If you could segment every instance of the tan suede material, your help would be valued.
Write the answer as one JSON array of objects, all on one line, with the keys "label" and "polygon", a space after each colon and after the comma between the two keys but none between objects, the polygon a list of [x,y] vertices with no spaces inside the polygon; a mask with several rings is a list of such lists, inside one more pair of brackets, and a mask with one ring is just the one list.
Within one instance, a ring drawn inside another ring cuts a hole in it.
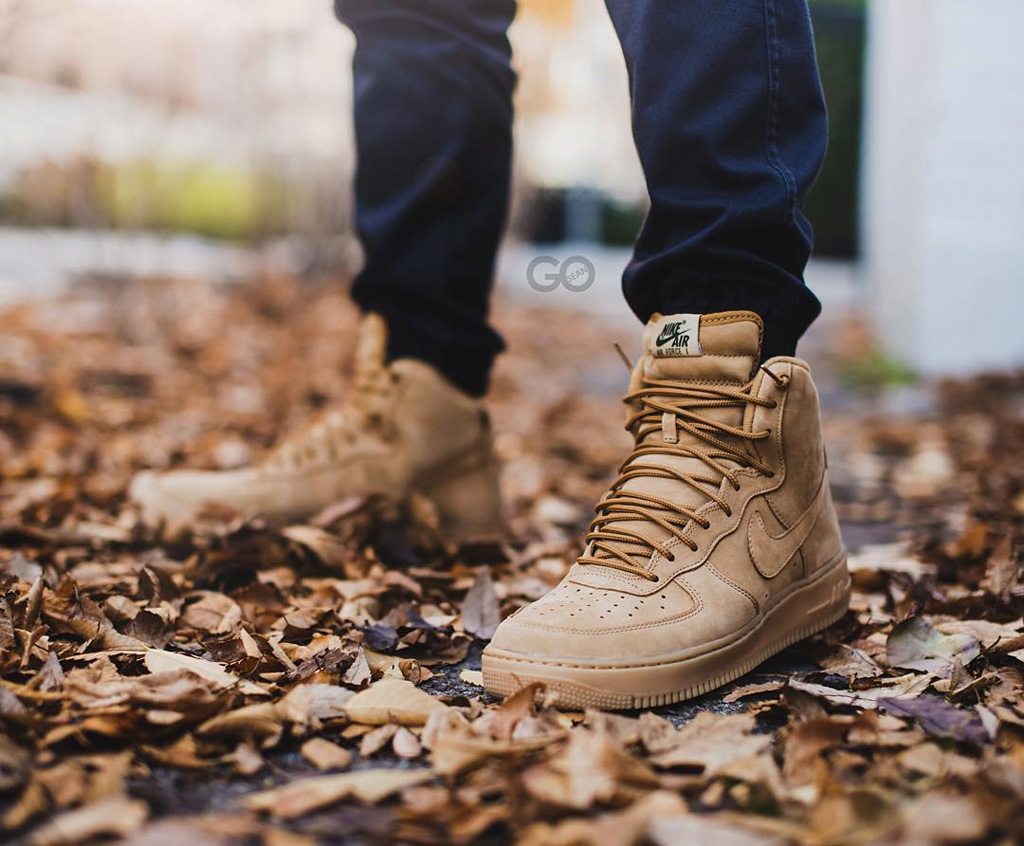
[{"label": "tan suede material", "polygon": [[[800,606],[794,599],[817,571],[840,561],[842,546],[828,483],[817,394],[806,362],[792,358],[775,358],[759,369],[761,321],[745,313],[702,316],[700,343],[706,355],[656,359],[649,353],[637,366],[632,378],[631,394],[653,379],[704,382],[731,383],[749,390],[748,406],[701,409],[705,417],[765,435],[746,442],[751,466],[722,459],[739,484],[739,491],[723,476],[716,494],[729,508],[673,478],[638,476],[612,490],[636,490],[699,505],[685,532],[697,545],[696,551],[661,526],[647,527],[669,554],[654,551],[634,569],[620,561],[605,567],[588,551],[549,595],[502,622],[483,659],[487,680],[489,656],[514,663],[524,680],[530,678],[530,665],[544,668],[542,678],[557,681],[556,667],[635,668],[713,651],[751,631],[782,602],[797,603],[788,617],[815,613],[816,605]],[[697,456],[661,454],[640,457],[641,462],[706,476],[712,471]],[[833,615],[843,601],[841,585],[823,590]],[[641,437],[641,445],[674,433],[670,425]],[[666,696],[663,691],[640,691],[637,702],[647,695]],[[684,444],[700,440],[683,432],[678,443]],[[649,325],[645,334],[649,351],[653,335]],[[601,681],[588,679],[587,684],[600,691]],[[779,643],[792,635],[779,629]],[[631,402],[634,412],[647,400]],[[637,530],[636,522],[621,522]]]},{"label": "tan suede material", "polygon": [[759,360],[764,327],[759,316],[752,312],[737,311],[701,316],[699,336],[702,352],[700,356],[677,358],[659,358],[654,330],[661,315],[653,315],[644,330],[644,347],[647,353],[644,362],[644,371],[647,378],[662,379],[684,378],[688,381],[719,381],[726,380],[743,383],[749,380]]},{"label": "tan suede material", "polygon": [[[536,602],[502,623],[492,640],[495,648],[526,655],[536,661],[551,662],[609,664],[642,662],[665,656],[700,652],[741,629],[755,618],[756,610],[753,603],[711,567],[705,567],[662,587],[661,591],[647,597],[629,597],[610,592],[556,593],[559,599],[577,596],[575,604],[564,603],[548,608]],[[576,617],[570,618],[568,608],[576,609]]]},{"label": "tan suede material", "polygon": [[826,485],[824,493],[824,505],[815,525],[801,548],[805,575],[810,575],[824,563],[832,560],[843,552],[843,544],[831,492]]},{"label": "tan suede material", "polygon": [[[475,534],[500,531],[500,500],[489,426],[481,405],[455,388],[428,365],[410,359],[384,364],[386,329],[382,320],[372,315],[365,319],[357,352],[354,406],[328,417],[251,469],[225,472],[179,471],[164,474],[142,473],[133,483],[131,492],[149,523],[165,522],[171,530],[187,527],[209,506],[223,506],[247,518],[258,516],[275,524],[305,519],[334,503],[353,496],[376,495],[390,501],[401,502],[415,490],[430,497],[437,495],[442,521]],[[459,487],[470,496],[453,492]]]}]

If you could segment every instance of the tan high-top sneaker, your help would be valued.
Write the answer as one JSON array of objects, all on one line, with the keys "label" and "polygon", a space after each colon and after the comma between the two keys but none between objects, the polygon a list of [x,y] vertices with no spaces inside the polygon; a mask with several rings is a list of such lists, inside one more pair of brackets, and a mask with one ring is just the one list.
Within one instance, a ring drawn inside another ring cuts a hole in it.
[{"label": "tan high-top sneaker", "polygon": [[275,524],[302,520],[341,500],[356,495],[380,495],[389,501],[401,502],[416,490],[434,502],[447,535],[454,540],[492,539],[502,534],[498,473],[488,420],[480,404],[453,386],[429,365],[408,358],[385,364],[386,326],[381,317],[372,314],[363,319],[351,397],[347,406],[325,418],[296,439],[285,443],[255,467],[225,472],[179,471],[161,474],[142,472],[133,481],[129,495],[140,504],[147,524],[162,524],[171,535],[190,525],[210,506],[223,506],[245,517],[261,517]]},{"label": "tan high-top sneaker", "polygon": [[740,676],[782,648],[835,622],[847,610],[850,580],[828,483],[817,394],[805,361],[780,356],[759,367],[762,325],[758,316],[747,311],[705,315],[653,316],[644,333],[646,354],[632,374],[627,427],[635,437],[635,448],[621,465],[619,478],[598,504],[584,553],[555,590],[503,621],[483,656],[483,680],[489,691],[503,696],[532,681],[543,681],[565,707],[632,708],[665,704],[699,695]]}]

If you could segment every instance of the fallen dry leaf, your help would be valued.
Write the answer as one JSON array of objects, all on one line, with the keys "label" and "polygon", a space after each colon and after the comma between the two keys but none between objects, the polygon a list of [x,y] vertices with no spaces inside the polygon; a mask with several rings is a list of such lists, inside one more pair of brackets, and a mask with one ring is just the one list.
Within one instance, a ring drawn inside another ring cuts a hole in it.
[{"label": "fallen dry leaf", "polygon": [[404,725],[418,726],[425,724],[431,713],[446,706],[404,679],[384,678],[352,697],[344,706],[345,714],[351,721],[368,725],[381,725],[392,722]]},{"label": "fallen dry leaf", "polygon": [[788,682],[788,688],[806,693],[835,705],[866,709],[876,709],[880,699],[913,698],[927,689],[930,683],[929,676],[909,675],[892,680],[889,684],[879,683],[877,687],[850,689],[832,688],[827,686],[794,680]]},{"label": "fallen dry leaf", "polygon": [[353,697],[352,691],[330,684],[314,683],[294,686],[275,706],[276,712],[283,721],[291,723],[299,730],[304,731],[320,729],[324,722],[344,716],[347,712],[347,705]]},{"label": "fallen dry leaf", "polygon": [[753,734],[754,722],[752,714],[741,714],[724,716],[701,712],[694,719],[672,735],[663,737],[656,749],[652,749],[651,763],[660,768],[694,768],[705,771],[710,775],[736,760],[755,756],[769,746],[770,740],[763,735]]},{"label": "fallen dry leaf", "polygon": [[[873,416],[838,378],[836,348],[823,355],[812,332],[804,350],[821,374],[835,504],[851,551],[852,611],[833,628],[786,650],[749,676],[699,699],[637,715],[563,712],[539,684],[500,702],[480,690],[479,650],[499,618],[548,592],[580,553],[578,528],[628,450],[619,415],[608,413],[626,385],[605,321],[580,314],[568,335],[560,314],[508,304],[496,310],[513,352],[500,359],[490,397],[512,530],[504,544],[456,548],[439,535],[436,509],[421,496],[402,509],[366,497],[336,503],[306,523],[280,529],[211,508],[194,531],[173,539],[143,525],[125,492],[136,469],[240,466],[344,402],[357,318],[342,285],[279,278],[218,287],[176,280],[85,282],[60,299],[0,310],[0,788],[3,792],[0,840],[27,843],[70,821],[85,842],[120,838],[118,806],[132,845],[304,846],[340,835],[355,842],[601,844],[730,842],[861,846],[869,842],[1008,844],[1019,838],[1024,764],[1024,590],[1023,586],[1024,378],[1010,373],[920,387],[914,411],[882,400]],[[849,328],[835,313],[827,343],[840,345]],[[256,780],[275,789],[238,801]]]},{"label": "fallen dry leaf", "polygon": [[895,699],[879,699],[879,706],[890,713],[913,718],[927,733],[940,737],[945,737],[982,746],[989,738],[981,719],[973,710],[957,708],[940,697],[932,695],[924,695],[913,698]]},{"label": "fallen dry leaf", "polygon": [[980,654],[980,647],[977,639],[965,634],[956,635],[941,633],[922,617],[914,617],[895,625],[887,640],[887,655],[890,666],[928,671],[947,679],[952,675],[955,662],[967,664]]},{"label": "fallen dry leaf", "polygon": [[485,567],[479,573],[474,583],[468,592],[463,607],[463,621],[466,631],[484,640],[490,640],[501,620],[499,604],[489,572]]},{"label": "fallen dry leaf", "polygon": [[264,812],[281,819],[292,819],[351,797],[368,804],[374,804],[392,794],[411,786],[431,780],[434,776],[427,770],[374,769],[329,776],[302,779],[279,788],[254,794],[245,799],[246,806],[254,810]]},{"label": "fallen dry leaf", "polygon": [[155,649],[150,649],[145,652],[145,664],[152,673],[167,672],[184,669],[223,687],[237,686],[240,691],[249,695],[264,695],[265,691],[257,685],[236,676],[217,663],[182,654]]},{"label": "fallen dry leaf", "polygon": [[111,836],[124,837],[138,830],[148,817],[148,807],[144,802],[123,797],[113,797],[57,816],[33,832],[29,842],[34,846],[75,846],[101,836]]},{"label": "fallen dry leaf", "polygon": [[747,829],[736,825],[731,825],[706,816],[682,815],[677,814],[660,817],[651,820],[648,830],[649,840],[657,846],[676,846],[683,843],[689,846],[783,846],[788,839],[780,835]]},{"label": "fallen dry leaf", "polygon": [[283,722],[274,703],[258,703],[224,713],[208,720],[200,725],[196,731],[200,737],[247,738],[255,739],[267,745],[274,745],[280,737],[283,730]]},{"label": "fallen dry leaf", "polygon": [[300,751],[303,757],[319,770],[347,769],[351,764],[354,755],[346,749],[323,738],[312,738],[303,744]]},{"label": "fallen dry leaf", "polygon": [[627,754],[606,733],[582,730],[571,734],[564,750],[546,763],[526,771],[523,776],[526,789],[538,800],[569,808],[580,810],[611,802],[617,798],[634,797],[657,787],[658,779],[646,765]]}]

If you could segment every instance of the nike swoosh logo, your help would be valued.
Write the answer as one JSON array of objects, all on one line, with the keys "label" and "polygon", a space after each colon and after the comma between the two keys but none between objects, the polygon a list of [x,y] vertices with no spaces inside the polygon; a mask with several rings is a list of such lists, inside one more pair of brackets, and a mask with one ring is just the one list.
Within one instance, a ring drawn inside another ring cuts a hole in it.
[{"label": "nike swoosh logo", "polygon": [[755,512],[748,525],[748,548],[752,562],[760,574],[768,580],[777,576],[805,542],[815,524],[825,499],[825,478],[823,477],[813,500],[793,525],[778,535],[773,535],[769,532],[759,510]]}]

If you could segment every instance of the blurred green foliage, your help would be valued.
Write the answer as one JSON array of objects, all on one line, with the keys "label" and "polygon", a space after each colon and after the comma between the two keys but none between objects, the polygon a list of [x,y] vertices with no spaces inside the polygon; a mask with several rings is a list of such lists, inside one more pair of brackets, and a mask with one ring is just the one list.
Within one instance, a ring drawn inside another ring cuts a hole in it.
[{"label": "blurred green foliage", "polygon": [[267,214],[273,206],[267,202],[265,180],[245,170],[213,165],[197,165],[151,161],[101,169],[98,174],[97,192],[102,216],[116,228],[138,228],[187,232],[231,240],[248,238],[258,231],[274,228]]},{"label": "blurred green foliage", "polygon": [[637,236],[646,214],[646,206],[638,206],[609,202],[602,207],[602,241],[607,244],[618,246],[631,246]]},{"label": "blurred green foliage", "polygon": [[0,200],[0,222],[27,225],[110,228],[191,233],[226,240],[251,240],[288,232],[292,223],[288,218],[294,188],[275,173],[225,165],[149,159],[115,165],[83,156],[60,166],[47,162],[24,171]]},{"label": "blurred green foliage", "polygon": [[918,381],[918,375],[908,366],[878,347],[874,347],[866,353],[854,359],[840,363],[837,368],[837,375],[841,384],[848,389],[866,391],[877,391],[885,388],[912,384]]}]

